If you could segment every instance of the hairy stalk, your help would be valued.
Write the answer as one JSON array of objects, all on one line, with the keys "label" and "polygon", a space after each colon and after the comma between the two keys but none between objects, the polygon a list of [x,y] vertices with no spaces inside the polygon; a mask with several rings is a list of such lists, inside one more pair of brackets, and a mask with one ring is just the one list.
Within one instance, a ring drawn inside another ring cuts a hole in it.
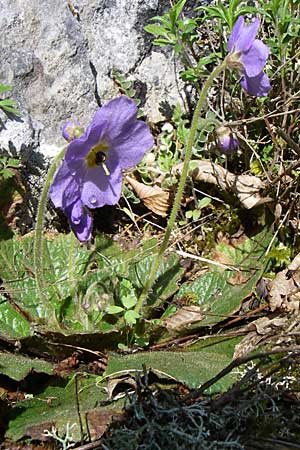
[{"label": "hairy stalk", "polygon": [[43,230],[44,218],[46,210],[48,193],[50,186],[59,163],[60,163],[65,153],[65,146],[55,159],[48,172],[47,175],[40,199],[37,212],[36,225],[34,241],[34,269],[37,287],[38,292],[41,300],[44,304],[46,311],[49,309],[47,302],[47,298],[45,294],[44,287],[45,285],[43,277]]},{"label": "hairy stalk", "polygon": [[226,59],[219,66],[218,65],[206,80],[201,91],[193,116],[187,144],[185,152],[184,162],[182,171],[177,190],[172,209],[164,237],[163,241],[153,265],[147,281],[144,287],[136,305],[135,310],[138,314],[139,313],[147,296],[155,281],[159,267],[160,267],[163,255],[167,248],[170,237],[175,224],[176,219],[183,193],[188,173],[190,159],[191,159],[193,145],[198,125],[199,117],[207,96],[208,91],[214,80],[226,67]]},{"label": "hairy stalk", "polygon": [[69,256],[68,264],[69,284],[70,294],[73,295],[75,288],[76,285],[75,280],[75,247],[76,243],[75,241],[75,237],[73,233],[70,233],[70,237]]}]

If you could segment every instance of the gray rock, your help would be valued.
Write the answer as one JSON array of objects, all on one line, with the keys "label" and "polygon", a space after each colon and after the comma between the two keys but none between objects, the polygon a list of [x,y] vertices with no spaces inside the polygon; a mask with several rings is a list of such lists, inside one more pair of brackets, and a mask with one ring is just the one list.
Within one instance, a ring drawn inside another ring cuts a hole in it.
[{"label": "gray rock", "polygon": [[184,99],[181,94],[184,88],[183,82],[178,77],[178,72],[176,69],[176,64],[174,60],[163,53],[152,51],[150,55],[143,60],[139,66],[135,75],[135,79],[145,84],[147,88],[147,92],[146,101],[143,110],[150,121],[154,123],[164,120],[166,115],[165,111],[177,105],[177,103],[184,104]]},{"label": "gray rock", "polygon": [[[94,95],[94,78],[89,66],[89,60],[87,44],[80,25],[70,12],[66,3],[60,0],[45,0],[41,2],[37,0],[1,0],[0,4],[1,14],[0,20],[2,57],[0,75],[3,80],[14,85],[14,96],[18,101],[23,112],[30,114],[33,123],[37,124],[40,131],[40,150],[47,155],[52,154],[53,144],[57,149],[64,144],[59,132],[63,122],[74,115],[80,120],[89,120],[89,111],[97,106]],[[3,146],[3,136],[1,142]]]},{"label": "gray rock", "polygon": [[[0,78],[3,82],[14,85],[13,95],[21,108],[23,122],[4,122],[5,130],[0,133],[0,146],[7,147],[9,142],[13,142],[18,151],[23,146],[31,147],[30,135],[38,136],[38,148],[45,157],[53,157],[64,143],[60,131],[64,121],[72,119],[79,120],[84,127],[88,124],[97,107],[118,93],[117,88],[111,78],[110,73],[113,68],[147,84],[146,110],[152,120],[161,120],[161,115],[157,111],[157,99],[169,93],[173,103],[181,99],[175,82],[173,62],[157,51],[153,52],[151,36],[146,33],[143,28],[154,15],[160,14],[163,8],[169,7],[169,1],[149,0],[101,0],[78,0],[72,5],[71,0],[0,0],[1,56]],[[157,74],[160,63],[162,70],[162,74]]]}]

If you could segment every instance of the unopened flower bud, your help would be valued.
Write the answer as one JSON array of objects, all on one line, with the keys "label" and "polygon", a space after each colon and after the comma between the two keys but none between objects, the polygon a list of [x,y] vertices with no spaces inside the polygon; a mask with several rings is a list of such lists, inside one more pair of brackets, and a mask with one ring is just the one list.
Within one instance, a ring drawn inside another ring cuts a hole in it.
[{"label": "unopened flower bud", "polygon": [[65,140],[68,140],[66,141],[71,142],[72,140],[77,138],[81,136],[84,132],[84,128],[82,128],[78,122],[75,123],[70,121],[65,123],[62,129],[62,134]]},{"label": "unopened flower bud", "polygon": [[226,154],[230,154],[232,153],[238,148],[239,144],[238,140],[229,127],[221,126],[215,129],[216,138],[216,142],[218,147],[222,152]]}]

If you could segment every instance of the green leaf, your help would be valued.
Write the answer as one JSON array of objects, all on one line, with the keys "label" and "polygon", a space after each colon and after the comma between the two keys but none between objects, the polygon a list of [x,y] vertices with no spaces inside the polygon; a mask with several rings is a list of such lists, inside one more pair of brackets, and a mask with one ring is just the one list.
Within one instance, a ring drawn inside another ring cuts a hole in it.
[{"label": "green leaf", "polygon": [[[109,375],[122,371],[133,372],[137,370],[143,370],[144,365],[153,371],[157,371],[179,381],[187,385],[191,388],[195,388],[207,381],[221,371],[225,366],[231,362],[235,345],[240,341],[236,338],[232,339],[219,339],[213,338],[207,340],[198,347],[191,348],[187,351],[161,351],[141,352],[134,354],[122,356],[114,354],[110,355],[106,374]],[[230,387],[237,377],[233,373],[221,379],[213,386],[209,389],[208,393],[223,391]]]},{"label": "green leaf", "polygon": [[[56,427],[58,435],[64,436],[67,425],[76,424],[72,429],[72,438],[75,443],[81,440],[80,429],[76,400],[75,381],[74,380],[66,386],[66,381],[56,382],[56,386],[49,386],[37,396],[27,400],[19,401],[13,409],[13,414],[8,426],[6,433],[6,437],[16,441],[26,436],[33,439],[43,440],[43,434],[46,429],[51,430],[52,425]],[[107,399],[107,395],[104,391],[103,386],[98,386],[98,378],[94,376],[86,376],[83,378],[78,377],[78,401],[81,415],[84,419],[82,421],[83,431],[86,435],[90,434],[98,436],[95,421],[95,417],[105,414],[107,418],[115,410],[120,408],[120,402],[117,402],[112,405],[105,407],[97,408],[98,403]]]},{"label": "green leaf", "polygon": [[0,335],[4,336],[8,338],[18,338],[26,336],[30,334],[30,323],[9,303],[7,299],[0,294]]},{"label": "green leaf", "polygon": [[272,232],[269,230],[264,230],[257,235],[245,240],[245,242],[235,248],[227,244],[218,244],[217,249],[218,253],[223,254],[227,263],[231,263],[242,270],[243,278],[234,281],[234,276],[238,277],[237,273],[230,270],[209,272],[200,277],[196,281],[184,283],[176,294],[175,298],[179,299],[183,297],[190,296],[194,299],[193,303],[197,303],[201,308],[205,316],[201,321],[191,326],[190,328],[202,326],[211,326],[216,324],[232,314],[239,309],[242,301],[254,291],[256,285],[269,263],[269,259],[264,257],[267,248],[272,238]]},{"label": "green leaf", "polygon": [[124,316],[124,320],[130,325],[135,325],[136,321],[140,318],[140,315],[136,312],[133,310],[129,310],[125,312]]},{"label": "green leaf", "polygon": [[151,34],[159,36],[167,36],[169,32],[169,30],[166,30],[163,26],[155,24],[151,24],[144,27],[145,31],[146,31]]},{"label": "green leaf", "polygon": [[121,297],[121,301],[123,305],[126,309],[130,309],[134,307],[136,305],[137,301],[137,297],[135,295],[131,296]]},{"label": "green leaf", "polygon": [[53,375],[53,365],[46,361],[39,359],[34,359],[17,354],[0,352],[0,373],[7,376],[16,381],[20,381],[26,377],[30,372],[34,371],[38,373],[44,373],[49,375]]},{"label": "green leaf", "polygon": [[121,302],[126,309],[130,309],[134,307],[136,305],[137,301],[137,296],[136,296],[134,288],[130,280],[124,279],[122,279],[120,283],[119,293]]},{"label": "green leaf", "polygon": [[21,115],[17,107],[17,105],[15,101],[10,99],[3,99],[5,100],[0,100],[0,108],[9,113],[12,113],[18,116],[20,116]]},{"label": "green leaf", "polygon": [[2,177],[3,179],[7,179],[12,178],[15,174],[15,172],[9,168],[2,168],[4,169],[0,169],[0,178]]},{"label": "green leaf", "polygon": [[[36,282],[34,274],[33,251],[33,235],[31,234],[20,239],[16,238],[4,242],[0,242],[0,275],[3,280],[5,287],[14,300],[20,307],[34,318],[45,318],[45,310],[37,292]],[[74,252],[70,258],[71,240],[71,234],[67,236],[61,235],[51,239],[46,237],[44,239],[44,261],[43,276],[45,284],[45,293],[54,307],[60,315],[60,310],[63,304],[62,300],[70,295],[78,278],[84,273],[90,253],[81,247],[79,243],[74,241]]]},{"label": "green leaf", "polygon": [[211,202],[212,201],[211,198],[207,197],[206,197],[202,198],[202,199],[198,201],[198,208],[201,209],[207,207]]},{"label": "green leaf", "polygon": [[121,307],[116,305],[107,305],[106,310],[107,313],[110,314],[118,314],[124,311],[124,308]]},{"label": "green leaf", "polygon": [[15,168],[19,168],[20,164],[20,160],[15,158],[8,158],[7,162],[7,166]]},{"label": "green leaf", "polygon": [[[183,274],[183,268],[180,266],[178,257],[174,254],[170,254],[168,257],[164,257],[161,265],[158,271],[156,281],[149,296],[148,303],[148,309],[146,305],[145,310],[146,314],[166,300],[177,291],[178,287],[177,283],[181,278]],[[152,266],[157,255],[145,256],[134,266],[130,266],[129,271],[129,277],[136,289],[140,292],[148,277]]]},{"label": "green leaf", "polygon": [[8,85],[0,84],[0,93],[6,92],[12,90],[13,88],[12,86]]},{"label": "green leaf", "polygon": [[172,8],[169,13],[172,25],[175,26],[179,16],[183,9],[186,2],[186,0],[180,0],[176,2]]},{"label": "green leaf", "polygon": [[162,38],[158,38],[153,41],[154,44],[160,46],[171,45],[175,45],[177,41],[176,40],[175,38],[167,38],[169,39]]}]

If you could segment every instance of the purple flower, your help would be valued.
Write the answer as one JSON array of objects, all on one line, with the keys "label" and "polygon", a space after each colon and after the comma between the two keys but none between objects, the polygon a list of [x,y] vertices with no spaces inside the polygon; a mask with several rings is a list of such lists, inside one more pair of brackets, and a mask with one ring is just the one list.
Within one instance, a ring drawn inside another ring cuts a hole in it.
[{"label": "purple flower", "polygon": [[62,209],[68,217],[73,230],[80,241],[85,241],[91,238],[92,221],[87,208],[97,208],[106,205],[113,205],[117,203],[121,195],[122,181],[122,169],[126,169],[134,166],[141,161],[146,151],[153,146],[153,138],[147,125],[143,122],[137,119],[137,107],[134,101],[125,96],[120,96],[108,102],[96,112],[91,124],[80,137],[73,139],[68,146],[62,163],[55,176],[50,189],[50,197],[55,207]]},{"label": "purple flower", "polygon": [[216,142],[218,147],[222,152],[226,154],[230,154],[234,152],[238,147],[239,146],[239,142],[229,127],[221,126],[220,126],[215,130],[216,136]]},{"label": "purple flower", "polygon": [[251,24],[247,25],[244,24],[244,17],[240,16],[237,20],[232,30],[228,43],[228,51],[230,52],[226,58],[228,67],[240,71],[243,76],[241,82],[241,86],[249,93],[256,96],[266,96],[271,88],[269,80],[267,76],[263,71],[267,59],[269,55],[269,49],[261,40],[255,39],[261,21],[257,18]]}]

